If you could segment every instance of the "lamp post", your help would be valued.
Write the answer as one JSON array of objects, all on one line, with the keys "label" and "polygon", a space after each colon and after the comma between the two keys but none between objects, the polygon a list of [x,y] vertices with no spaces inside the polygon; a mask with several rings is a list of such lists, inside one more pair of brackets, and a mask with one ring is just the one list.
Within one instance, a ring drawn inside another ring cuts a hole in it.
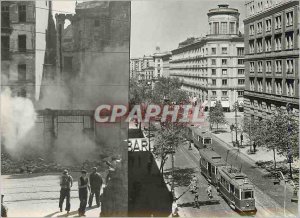
[{"label": "lamp post", "polygon": [[[292,161],[292,151],[291,147],[290,142],[289,140],[292,132],[292,129],[291,124],[289,119],[288,124],[288,146],[287,144],[288,150],[288,158],[290,179],[293,179],[292,173],[292,169],[291,165]],[[286,106],[287,111],[288,113],[289,118],[290,116],[290,114],[292,110],[291,104],[288,103]]]}]

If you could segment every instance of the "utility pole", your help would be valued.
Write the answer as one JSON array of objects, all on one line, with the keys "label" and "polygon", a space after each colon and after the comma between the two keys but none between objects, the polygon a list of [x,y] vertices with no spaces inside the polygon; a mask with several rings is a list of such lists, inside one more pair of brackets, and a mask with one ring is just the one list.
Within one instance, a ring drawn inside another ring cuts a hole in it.
[{"label": "utility pole", "polygon": [[238,103],[236,100],[235,105],[235,123],[236,137],[236,143],[239,148],[238,140],[237,125],[237,115]]}]

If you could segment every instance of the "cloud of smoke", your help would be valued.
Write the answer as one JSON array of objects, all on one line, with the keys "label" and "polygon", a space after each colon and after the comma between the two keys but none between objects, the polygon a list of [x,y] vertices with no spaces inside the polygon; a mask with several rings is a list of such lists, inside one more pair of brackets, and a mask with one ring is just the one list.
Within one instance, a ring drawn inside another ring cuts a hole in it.
[{"label": "cloud of smoke", "polygon": [[10,88],[6,88],[5,90],[1,92],[1,131],[2,143],[5,147],[8,152],[13,156],[18,156],[21,151],[23,147],[18,145],[22,145],[22,141],[33,127],[35,126],[36,115],[35,110],[33,104],[30,99],[19,97],[12,97]]}]

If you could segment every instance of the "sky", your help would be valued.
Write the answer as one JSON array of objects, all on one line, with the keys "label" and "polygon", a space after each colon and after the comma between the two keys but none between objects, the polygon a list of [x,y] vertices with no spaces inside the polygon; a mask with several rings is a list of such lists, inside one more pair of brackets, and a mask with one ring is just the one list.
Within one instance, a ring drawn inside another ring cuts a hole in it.
[{"label": "sky", "polygon": [[190,37],[198,37],[206,35],[209,27],[207,13],[209,9],[216,8],[218,4],[228,3],[230,7],[238,9],[240,13],[240,30],[243,34],[243,20],[245,16],[244,0],[229,0],[225,1],[213,0],[197,0],[199,1],[191,0],[162,0],[160,1],[133,1],[131,4],[131,42],[130,47],[131,53],[130,57],[140,57],[144,55],[150,55],[154,53],[156,46],[159,46],[161,51],[169,51],[177,48],[179,43]]}]

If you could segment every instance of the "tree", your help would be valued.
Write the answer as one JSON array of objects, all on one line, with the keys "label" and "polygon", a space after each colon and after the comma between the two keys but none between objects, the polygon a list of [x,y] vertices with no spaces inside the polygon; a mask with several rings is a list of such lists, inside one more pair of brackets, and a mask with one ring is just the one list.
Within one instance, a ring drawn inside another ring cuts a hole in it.
[{"label": "tree", "polygon": [[220,101],[217,101],[215,107],[210,110],[208,118],[210,123],[211,129],[214,124],[218,125],[217,126],[217,130],[218,130],[219,124],[223,124],[227,123],[226,119],[225,118],[225,114],[224,116],[222,105]]},{"label": "tree", "polygon": [[298,121],[299,119],[297,114],[288,114],[285,110],[281,109],[277,109],[271,116],[264,119],[260,121],[251,121],[252,128],[251,133],[251,139],[257,143],[257,145],[261,146],[273,151],[274,161],[274,167],[276,170],[276,153],[287,156],[289,159],[289,149],[292,156],[298,158],[299,158],[299,137],[298,139],[299,131],[299,125]]}]

